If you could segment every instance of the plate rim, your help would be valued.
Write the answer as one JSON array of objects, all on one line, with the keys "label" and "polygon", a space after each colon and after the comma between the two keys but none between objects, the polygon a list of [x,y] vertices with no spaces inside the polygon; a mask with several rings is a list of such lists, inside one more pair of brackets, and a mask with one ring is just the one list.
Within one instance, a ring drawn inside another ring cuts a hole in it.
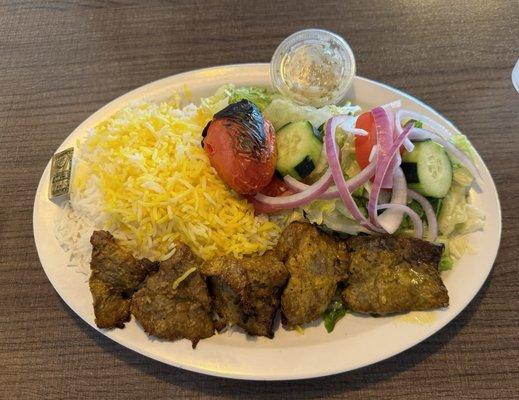
[{"label": "plate rim", "polygon": [[[459,315],[474,299],[485,284],[494,266],[501,243],[502,231],[502,214],[499,196],[495,183],[482,157],[476,149],[477,154],[485,170],[490,178],[489,182],[497,204],[497,244],[495,254],[492,255],[492,264],[478,286],[460,308],[446,320],[434,326],[432,330],[419,335],[408,344],[401,346],[399,351],[380,352],[378,357],[368,361],[358,363],[352,367],[344,369],[337,368],[333,369],[321,368],[319,373],[312,372],[293,374],[275,375],[263,374],[259,376],[248,374],[238,374],[234,372],[223,372],[194,365],[188,365],[176,362],[168,358],[152,354],[145,349],[133,345],[131,340],[122,340],[111,337],[107,331],[101,330],[94,325],[83,315],[74,309],[57,287],[44,265],[38,243],[37,220],[37,199],[41,190],[45,191],[46,182],[43,182],[51,161],[47,163],[39,181],[35,195],[33,210],[33,234],[41,266],[53,288],[70,310],[97,331],[113,341],[142,355],[169,365],[194,372],[220,377],[247,380],[259,380],[266,381],[307,379],[333,375],[361,368],[378,363],[404,352],[434,335],[449,323],[456,319]],[[81,130],[100,114],[114,108],[114,104],[121,102],[126,99],[131,102],[130,98],[137,92],[144,91],[148,88],[158,86],[174,77],[180,79],[198,73],[221,70],[227,68],[264,68],[268,74],[268,63],[242,63],[216,66],[185,71],[180,73],[164,77],[133,89],[115,98],[93,112],[85,119],[64,139],[56,150],[57,151],[74,136],[76,132]],[[354,80],[361,80],[392,91],[418,104],[426,109],[431,113],[440,117],[449,124],[451,129],[461,132],[450,120],[427,104],[411,95],[389,85],[367,78],[356,76]]]}]

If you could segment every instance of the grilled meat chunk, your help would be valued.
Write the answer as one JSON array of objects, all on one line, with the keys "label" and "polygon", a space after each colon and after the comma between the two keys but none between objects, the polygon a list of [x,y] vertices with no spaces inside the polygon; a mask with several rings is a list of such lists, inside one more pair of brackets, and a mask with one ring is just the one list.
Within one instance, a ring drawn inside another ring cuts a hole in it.
[{"label": "grilled meat chunk", "polygon": [[90,241],[93,247],[90,266],[92,271],[89,282],[94,304],[95,322],[99,328],[124,328],[124,323],[130,320],[130,304],[132,295],[149,273],[158,269],[158,264],[147,259],[137,260],[129,252],[121,248],[110,233],[105,231],[95,231],[91,236]]},{"label": "grilled meat chunk", "polygon": [[206,264],[203,269],[203,274],[207,276],[211,294],[214,298],[215,308],[219,318],[218,325],[219,331],[227,325],[238,325],[250,335],[274,337],[273,324],[276,313],[279,307],[281,291],[288,278],[288,273],[283,264],[270,251],[262,256],[246,256],[241,259],[237,259],[231,256],[219,257]]},{"label": "grilled meat chunk", "polygon": [[348,239],[347,244],[351,259],[350,274],[348,285],[342,292],[342,296],[347,308],[356,312],[381,314],[379,315],[417,310],[425,310],[448,306],[449,302],[448,294],[438,272],[438,265],[442,253],[443,247],[418,239],[385,235],[373,237],[361,236]]},{"label": "grilled meat chunk", "polygon": [[282,319],[285,326],[292,327],[310,322],[320,317],[326,309],[335,293],[339,281],[346,279],[347,275],[348,256],[344,242],[339,241],[312,225],[306,223],[294,222],[287,227],[282,234],[275,251],[290,273],[290,278],[281,298]]},{"label": "grilled meat chunk", "polygon": [[205,281],[198,270],[203,261],[194,255],[185,244],[177,244],[175,253],[171,258],[161,263],[158,272],[148,278],[141,289],[134,294],[131,306],[131,311],[146,332],[159,338],[171,340],[186,338],[191,340],[194,348],[200,339],[207,338],[214,334],[214,327],[211,315],[212,311],[211,299]]}]

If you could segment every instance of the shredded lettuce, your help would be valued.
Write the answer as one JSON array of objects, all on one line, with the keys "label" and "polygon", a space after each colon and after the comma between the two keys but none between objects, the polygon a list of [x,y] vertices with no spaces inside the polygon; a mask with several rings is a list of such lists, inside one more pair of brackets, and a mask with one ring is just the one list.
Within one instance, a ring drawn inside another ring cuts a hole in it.
[{"label": "shredded lettuce", "polygon": [[439,241],[445,245],[445,250],[439,266],[440,270],[445,270],[450,269],[455,261],[462,257],[465,252],[470,249],[469,242],[467,234],[480,230],[484,227],[485,214],[475,206],[471,204],[467,195],[467,187],[453,181],[451,188],[446,196],[443,200],[440,212],[438,218],[438,223],[440,235]]},{"label": "shredded lettuce", "polygon": [[272,95],[266,89],[257,87],[236,87],[231,84],[224,85],[217,89],[214,95],[201,100],[201,105],[209,114],[213,115],[220,111],[228,105],[241,100],[244,99],[248,100],[255,104],[262,111],[270,104]]},{"label": "shredded lettuce", "polygon": [[[346,180],[347,180],[356,175],[361,171],[361,169],[356,160],[355,151],[355,143],[353,135],[345,133],[339,128],[337,132],[336,140],[340,149],[341,167]],[[306,179],[309,184],[316,182],[324,173],[328,167],[328,163],[324,146],[323,147],[322,154],[314,170]],[[359,188],[353,195],[361,196],[363,192],[363,188]]]},{"label": "shredded lettuce", "polygon": [[215,114],[223,109],[229,105],[229,97],[226,93],[227,86],[223,86],[216,90],[214,95],[206,98],[202,98],[200,107],[211,116]]},{"label": "shredded lettuce", "polygon": [[482,210],[467,202],[465,205],[465,221],[461,225],[457,227],[457,233],[462,234],[466,234],[474,232],[483,229],[485,219],[485,215]]},{"label": "shredded lettuce", "polygon": [[466,252],[473,252],[474,250],[470,245],[469,238],[467,234],[458,234],[452,236],[448,238],[442,237],[438,238],[440,243],[444,244],[445,248],[439,265],[439,271],[445,271],[451,269],[456,261],[460,259]]},{"label": "shredded lettuce", "polygon": [[454,262],[451,257],[448,256],[444,254],[441,259],[438,268],[440,272],[441,272],[449,270],[453,268]]},{"label": "shredded lettuce", "polygon": [[[306,218],[309,222],[320,225],[333,231],[354,235],[361,233],[367,233],[368,231],[353,218],[340,199],[336,199],[332,200],[317,200],[307,205],[303,208]],[[359,197],[355,196],[354,199],[361,212],[365,215],[367,215],[367,208],[366,210],[367,199],[363,197]]]},{"label": "shredded lettuce", "polygon": [[411,123],[414,123],[414,127],[419,128],[423,128],[423,122],[415,119],[410,119],[403,125],[405,126]]},{"label": "shredded lettuce", "polygon": [[[485,217],[484,213],[472,204],[468,195],[468,192],[473,182],[473,176],[456,158],[449,155],[453,168],[453,182],[451,187],[445,198],[439,200],[436,205],[432,203],[436,210],[436,214],[438,219],[439,235],[438,241],[444,244],[445,248],[442,258],[439,265],[439,270],[443,271],[451,269],[456,261],[463,256],[464,253],[471,249],[468,240],[467,234],[483,229]],[[450,142],[474,161],[476,157],[476,153],[472,145],[466,136],[461,134],[457,134],[450,137]]]},{"label": "shredded lettuce", "polygon": [[316,200],[303,207],[305,213],[305,217],[312,223],[322,225],[324,220],[325,215],[334,213],[336,208],[337,200]]},{"label": "shredded lettuce", "polygon": [[288,99],[280,96],[273,96],[272,101],[264,110],[264,115],[273,125],[276,130],[280,128],[288,123],[303,120],[307,120],[311,122],[314,127],[319,127],[330,118],[335,115],[344,114],[354,115],[360,111],[360,107],[351,105],[349,102],[344,106],[340,107],[332,105],[325,106],[321,108],[317,108],[310,106],[299,105]]},{"label": "shredded lettuce", "polygon": [[[426,223],[426,218],[424,210],[418,202],[414,200],[411,201],[411,202],[406,205],[409,207],[418,214],[423,222]],[[412,221],[410,217],[406,214],[405,214],[401,224],[399,228],[399,233],[401,232],[400,230],[414,230],[414,226]]]},{"label": "shredded lettuce", "polygon": [[444,199],[442,208],[438,220],[439,230],[441,234],[448,237],[455,230],[457,225],[462,223],[466,220],[465,213],[466,195],[465,188],[462,186],[454,183]]},{"label": "shredded lettuce", "polygon": [[248,100],[253,103],[262,111],[271,103],[271,93],[264,88],[252,87],[240,87],[236,88],[230,84],[226,90],[230,100],[230,103],[234,103],[244,99]]},{"label": "shredded lettuce", "polygon": [[290,210],[284,210],[274,214],[271,214],[269,217],[270,220],[275,222],[279,226],[287,227],[290,223],[303,220],[304,218],[302,211],[299,209],[292,209]]},{"label": "shredded lettuce", "polygon": [[466,191],[466,187],[454,183],[444,199],[442,207],[439,215],[438,222],[440,232],[443,236],[448,237],[453,234],[464,234],[476,231],[482,228],[484,224],[484,213],[468,202]]},{"label": "shredded lettuce", "polygon": [[[456,134],[452,136],[451,135],[450,141],[451,143],[468,156],[474,161],[476,157],[476,153],[475,150],[470,142],[466,136],[462,134]],[[455,160],[451,160],[455,163],[457,163],[457,161]]]},{"label": "shredded lettuce", "polygon": [[453,171],[453,181],[458,184],[464,187],[469,187],[471,186],[473,181],[473,177],[469,170],[466,168],[462,166],[454,166]]},{"label": "shredded lettuce", "polygon": [[449,249],[449,255],[455,259],[461,258],[466,251],[470,248],[469,244],[468,235],[457,235],[449,239],[448,245]]},{"label": "shredded lettuce", "polygon": [[[351,178],[359,173],[360,173],[361,169],[356,159],[355,146],[355,140],[354,135],[350,134],[342,134],[343,142],[340,148],[341,164],[341,168],[346,180]],[[358,191],[353,193],[353,195],[358,195],[362,194],[362,188],[360,188],[360,192]]]},{"label": "shredded lettuce", "polygon": [[[472,185],[473,177],[469,170],[464,167],[459,162],[455,157],[449,155],[449,157],[453,166],[453,181],[458,184],[464,187],[468,187]],[[466,136],[461,134],[456,134],[449,139],[452,144],[467,155],[473,162],[475,159],[476,153],[472,145]]]}]

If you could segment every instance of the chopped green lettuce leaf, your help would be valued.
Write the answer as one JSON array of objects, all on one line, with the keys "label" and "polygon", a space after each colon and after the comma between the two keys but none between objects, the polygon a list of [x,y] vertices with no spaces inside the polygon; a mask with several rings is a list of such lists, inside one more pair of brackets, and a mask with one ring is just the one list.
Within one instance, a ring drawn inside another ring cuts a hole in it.
[{"label": "chopped green lettuce leaf", "polygon": [[468,234],[474,232],[483,228],[485,216],[483,212],[469,202],[465,193],[465,188],[453,183],[453,187],[444,200],[444,204],[440,212],[439,225],[441,235],[439,236],[438,241],[444,244],[445,248],[439,266],[439,271],[444,271],[452,268],[455,262],[461,258],[467,251],[472,251],[469,239]]},{"label": "chopped green lettuce leaf", "polygon": [[[466,136],[462,134],[455,134],[449,139],[451,143],[468,156],[474,161],[476,157],[476,153],[475,150],[470,142]],[[456,160],[451,160],[454,161],[456,164]]]},{"label": "chopped green lettuce leaf", "polygon": [[[330,230],[347,234],[354,235],[362,232],[366,233],[368,231],[356,221],[353,218],[340,199],[334,200],[317,200],[307,205],[303,209],[307,220],[312,223],[320,225]],[[357,204],[363,214],[368,214],[364,206],[360,202]],[[363,198],[354,197],[356,201]]]},{"label": "chopped green lettuce leaf", "polygon": [[201,106],[206,109],[209,113],[213,115],[232,103],[245,99],[250,101],[257,105],[262,112],[271,102],[271,93],[264,88],[252,87],[236,87],[231,84],[227,85],[224,85],[217,89],[214,95],[201,100]]},{"label": "chopped green lettuce leaf", "polygon": [[252,87],[239,87],[237,88],[231,87],[226,90],[230,99],[230,103],[234,103],[244,99],[248,100],[253,103],[262,111],[271,103],[271,93],[264,88]]},{"label": "chopped green lettuce leaf", "polygon": [[[456,158],[449,154],[452,163],[453,169],[453,181],[462,186],[467,188],[471,186],[473,182],[473,177],[469,170],[464,167]],[[449,140],[454,146],[464,153],[473,161],[474,161],[476,157],[476,153],[472,145],[466,136],[461,134],[457,134],[452,136]]]},{"label": "chopped green lettuce leaf", "polygon": [[224,85],[217,89],[214,95],[206,98],[201,98],[201,107],[210,114],[213,115],[220,111],[229,105],[229,97],[226,92],[228,87],[232,85]]},{"label": "chopped green lettuce leaf", "polygon": [[423,122],[415,119],[410,119],[403,125],[405,126],[411,123],[414,123],[414,127],[419,128],[423,128]]},{"label": "chopped green lettuce leaf", "polygon": [[464,234],[476,231],[482,228],[484,224],[484,213],[468,202],[466,188],[454,182],[451,188],[443,201],[442,207],[439,215],[438,222],[440,233],[446,237],[448,237],[453,234]]},{"label": "chopped green lettuce leaf", "polygon": [[443,271],[451,269],[456,261],[460,259],[466,252],[473,252],[473,249],[470,245],[469,238],[467,234],[457,234],[448,238],[444,237],[440,237],[438,240],[440,243],[444,244],[445,248],[439,265],[439,270]]},{"label": "chopped green lettuce leaf", "polygon": [[336,208],[336,200],[315,200],[303,208],[305,213],[306,218],[312,223],[320,225],[323,224],[324,216],[326,214],[330,214],[334,212]]},{"label": "chopped green lettuce leaf", "polygon": [[[355,195],[355,191],[352,196],[356,204],[363,215],[367,217],[368,215],[367,207],[369,200],[367,197]],[[340,204],[346,209],[343,204],[343,203]]]},{"label": "chopped green lettuce leaf", "polygon": [[[439,265],[439,271],[445,271],[451,269],[456,261],[460,259],[467,251],[471,251],[470,243],[467,234],[480,230],[484,227],[485,214],[470,202],[470,198],[468,192],[473,182],[473,177],[469,171],[459,163],[457,159],[451,156],[451,160],[453,167],[453,182],[451,187],[445,198],[440,200],[439,207],[435,207],[437,214],[439,231],[440,235],[437,240],[446,246]],[[476,153],[467,137],[458,133],[450,138],[450,142],[466,154],[475,161]]]},{"label": "chopped green lettuce leaf", "polygon": [[[340,149],[341,167],[345,179],[347,180],[356,175],[361,171],[361,169],[356,160],[355,151],[355,142],[354,135],[346,133],[339,128],[336,133],[336,140]],[[328,163],[324,146],[323,145],[323,150],[320,158],[314,170],[306,179],[308,183],[315,183],[324,173],[328,167]],[[353,193],[354,196],[362,196],[363,192],[362,186]]]},{"label": "chopped green lettuce leaf", "polygon": [[448,250],[449,255],[455,259],[460,259],[469,247],[469,243],[467,235],[457,235],[450,238],[448,244]]},{"label": "chopped green lettuce leaf", "polygon": [[264,115],[273,125],[276,130],[289,123],[304,120],[310,121],[314,127],[319,127],[330,118],[335,115],[344,114],[354,115],[360,111],[360,107],[353,106],[349,103],[341,107],[330,105],[320,108],[304,105],[299,105],[288,99],[280,96],[273,96],[272,102],[264,109]]},{"label": "chopped green lettuce leaf", "polygon": [[[408,207],[409,207],[418,214],[423,222],[426,222],[427,220],[425,213],[423,209],[420,204],[416,200],[412,200],[408,205]],[[408,230],[413,230],[414,226],[411,218],[406,214],[405,214],[399,229]]]},{"label": "chopped green lettuce leaf", "polygon": [[[356,159],[355,146],[355,140],[354,135],[350,134],[342,134],[343,139],[343,143],[340,149],[340,160],[341,168],[346,180],[351,178],[360,173],[361,169]],[[361,187],[351,194],[357,196],[361,196],[363,192],[363,188]],[[340,128],[338,131],[341,132]]]},{"label": "chopped green lettuce leaf", "polygon": [[324,313],[323,318],[325,327],[328,333],[330,333],[334,330],[336,323],[346,315],[347,311],[343,303],[339,301],[333,301]]},{"label": "chopped green lettuce leaf", "polygon": [[459,165],[455,165],[453,169],[453,181],[464,187],[468,187],[472,185],[473,180],[473,176],[472,175],[468,169],[464,167]]},{"label": "chopped green lettuce leaf", "polygon": [[465,212],[464,212],[466,201],[465,199],[466,195],[465,188],[462,186],[454,183],[444,199],[443,205],[439,217],[438,222],[440,233],[446,236],[448,236],[455,231],[457,225],[463,223],[465,219]]},{"label": "chopped green lettuce leaf", "polygon": [[292,222],[304,220],[303,212],[299,209],[294,209],[290,210],[284,210],[270,215],[268,218],[279,226],[284,227],[288,226]]},{"label": "chopped green lettuce leaf", "polygon": [[485,215],[483,211],[471,204],[466,203],[465,208],[465,221],[461,225],[457,227],[457,233],[462,234],[466,234],[480,230],[484,228]]},{"label": "chopped green lettuce leaf", "polygon": [[440,272],[449,270],[453,268],[453,261],[451,257],[443,255],[440,261],[438,268]]},{"label": "chopped green lettuce leaf", "polygon": [[438,218],[443,202],[443,198],[439,198],[427,197],[427,199],[435,212],[436,217]]}]

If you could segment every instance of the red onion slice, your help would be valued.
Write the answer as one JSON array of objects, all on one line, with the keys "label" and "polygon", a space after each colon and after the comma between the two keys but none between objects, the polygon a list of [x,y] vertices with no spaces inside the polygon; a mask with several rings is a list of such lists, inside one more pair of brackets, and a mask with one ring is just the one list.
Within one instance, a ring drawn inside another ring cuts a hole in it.
[{"label": "red onion slice", "polygon": [[[367,165],[363,170],[353,177],[346,182],[347,187],[350,192],[353,192],[362,186],[374,175],[376,167],[376,162]],[[284,177],[284,181],[290,189],[296,192],[300,192],[308,189],[310,186],[299,181],[289,175]],[[332,186],[318,198],[325,200],[336,199],[334,198],[340,197],[339,192],[336,186]]]},{"label": "red onion slice", "polygon": [[414,127],[410,135],[411,140],[418,141],[432,140],[432,139],[437,137],[441,139],[441,135],[439,135],[431,131],[420,128]]},{"label": "red onion slice", "polygon": [[414,149],[414,144],[408,139],[406,139],[403,144],[405,149],[409,152],[412,152]]},{"label": "red onion slice", "polygon": [[427,218],[428,230],[428,240],[434,243],[437,238],[438,232],[438,225],[436,215],[434,210],[429,202],[425,197],[418,193],[412,190],[408,189],[407,194],[410,198],[416,200],[420,205],[424,211]]},{"label": "red onion slice", "polygon": [[336,118],[332,118],[326,122],[325,137],[325,147],[326,153],[334,181],[340,196],[345,206],[351,214],[353,218],[366,228],[380,233],[382,230],[378,228],[368,220],[364,216],[360,211],[349,191],[341,169],[338,149],[335,137],[335,132],[338,125],[338,122]]},{"label": "red onion slice", "polygon": [[446,128],[432,119],[424,115],[410,110],[405,109],[401,109],[397,111],[396,115],[395,128],[399,134],[403,129],[402,120],[404,118],[412,119],[420,121],[434,130],[440,136],[444,139],[448,140],[452,135]]},{"label": "red onion slice", "polygon": [[[382,164],[387,156],[393,142],[393,124],[391,123],[392,115],[391,118],[384,108],[380,107],[374,107],[371,111],[376,129],[377,143],[377,153],[376,157],[378,165]],[[393,174],[387,174],[382,178],[381,188],[392,188],[392,183]],[[390,169],[392,171],[396,164],[396,160],[392,162]],[[378,169],[374,176],[376,177],[379,172]]]},{"label": "red onion slice", "polygon": [[386,157],[382,160],[381,164],[377,165],[377,169],[368,204],[368,211],[371,223],[376,225],[377,221],[377,204],[382,182],[385,175],[387,174],[392,162],[406,138],[409,134],[414,124],[409,124],[397,138],[391,147]]},{"label": "red onion slice", "polygon": [[[380,107],[384,108],[390,117],[391,126],[394,127],[396,122],[396,119],[394,114],[392,110],[401,108],[402,104],[401,100],[397,100],[390,103],[386,104]],[[409,152],[413,151],[414,147],[413,143],[408,139],[406,139],[403,144],[404,148]],[[397,136],[401,133],[402,129],[400,125],[400,130],[395,130],[395,135],[393,136]]]},{"label": "red onion slice", "polygon": [[[393,187],[391,195],[391,204],[407,205],[407,185],[404,174],[401,168],[397,167],[394,171],[393,180]],[[378,224],[388,233],[393,234],[401,225],[403,217],[403,212],[393,209],[389,209],[378,215],[377,220]]]},{"label": "red onion slice", "polygon": [[331,169],[329,168],[321,178],[314,184],[303,191],[292,195],[275,197],[269,196],[259,193],[254,196],[254,200],[265,205],[270,206],[274,209],[278,210],[296,208],[307,204],[316,199],[326,191],[333,181]]},{"label": "red onion slice", "polygon": [[382,204],[378,205],[377,209],[392,209],[403,212],[409,215],[413,223],[414,231],[414,237],[419,238],[423,238],[423,225],[421,220],[418,214],[413,210],[409,207],[398,204]]}]

